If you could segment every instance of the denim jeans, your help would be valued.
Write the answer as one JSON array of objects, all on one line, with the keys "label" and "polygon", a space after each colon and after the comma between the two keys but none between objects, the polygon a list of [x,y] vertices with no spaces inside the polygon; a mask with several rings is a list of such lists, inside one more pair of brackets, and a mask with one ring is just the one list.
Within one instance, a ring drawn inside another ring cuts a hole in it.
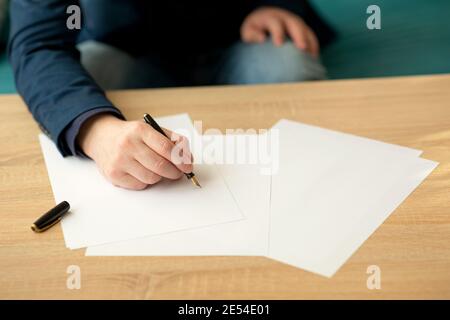
[{"label": "denim jeans", "polygon": [[227,49],[219,52],[215,51],[205,54],[187,56],[172,54],[159,54],[145,55],[141,57],[134,57],[114,47],[103,43],[92,41],[81,43],[78,47],[81,53],[81,61],[84,67],[104,90],[119,89],[206,85],[247,84],[291,82],[326,79],[326,72],[320,61],[307,53],[299,50],[289,41],[280,47],[276,47],[269,40],[260,44],[250,44],[238,42]]}]

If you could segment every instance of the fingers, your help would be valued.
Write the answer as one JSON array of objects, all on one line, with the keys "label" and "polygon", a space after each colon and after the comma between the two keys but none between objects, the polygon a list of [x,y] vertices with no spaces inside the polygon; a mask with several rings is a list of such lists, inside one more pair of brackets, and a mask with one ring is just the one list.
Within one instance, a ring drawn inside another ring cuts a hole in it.
[{"label": "fingers", "polygon": [[[134,173],[135,173],[142,177],[144,182],[149,180],[144,180],[147,178],[151,181],[157,178],[150,174],[152,173],[159,176],[174,180],[178,179],[182,176],[182,172],[172,163],[151,149],[146,145],[142,144],[139,151],[135,153],[135,158],[139,165],[143,168],[133,168],[133,176],[137,177]],[[147,173],[143,172],[144,169]],[[149,184],[153,183],[148,182]]]},{"label": "fingers", "polygon": [[162,178],[161,176],[149,170],[136,160],[132,160],[128,165],[128,166],[127,170],[128,174],[132,176],[141,182],[146,185],[152,185],[158,183]]},{"label": "fingers", "polygon": [[295,45],[298,49],[305,50],[309,47],[307,41],[308,41],[307,34],[306,26],[298,19],[292,18],[289,18],[285,19],[285,25],[288,33]]},{"label": "fingers", "polygon": [[188,140],[186,137],[179,134],[168,129],[164,128],[162,128],[166,135],[168,136],[170,141],[174,144],[176,144],[184,140]]},{"label": "fingers", "polygon": [[314,57],[318,57],[320,49],[319,47],[319,43],[315,34],[311,28],[307,26],[304,22],[294,17],[289,18],[285,19],[285,23],[287,31],[292,40],[296,46],[296,47],[309,53]]},{"label": "fingers", "polygon": [[141,190],[145,188],[149,183],[144,180],[151,181],[145,177],[132,167],[135,160],[129,157],[129,155],[124,152],[119,155],[114,157],[108,164],[104,166],[100,166],[101,171],[104,176],[113,184],[120,187],[133,190]]},{"label": "fingers", "polygon": [[[92,151],[93,158],[102,174],[116,186],[134,190],[140,190],[159,181],[163,178],[176,179],[180,178],[183,174],[192,172],[191,154],[187,138],[167,130],[166,133],[176,141],[176,144],[160,133],[141,121],[126,121],[104,118],[98,118],[96,123],[98,129],[89,131],[92,136],[93,144],[96,148]],[[170,162],[175,157],[177,161]]]},{"label": "fingers", "polygon": [[285,32],[282,21],[279,19],[274,17],[272,18],[267,20],[266,22],[266,26],[272,38],[273,44],[276,46],[280,46],[283,44],[284,40],[284,34]]},{"label": "fingers", "polygon": [[[187,173],[192,172],[192,163],[187,163],[183,161],[180,161],[179,148],[175,148],[175,143],[155,130],[146,125],[145,129],[142,133],[142,138],[145,144],[152,150],[159,155],[165,159],[170,162],[183,172]],[[159,165],[164,168],[165,164],[160,161]],[[166,130],[172,136],[173,132]],[[154,171],[159,174],[161,173]]]},{"label": "fingers", "polygon": [[192,172],[193,168],[193,156],[190,150],[189,140],[184,136],[172,131],[165,128],[162,128],[173,144],[170,161],[178,168],[183,172],[188,173]]},{"label": "fingers", "polygon": [[265,8],[257,9],[246,18],[241,29],[241,37],[244,42],[260,42],[265,41],[267,31],[271,35],[274,46],[282,46],[285,36],[289,36],[294,44],[299,50],[303,50],[309,53],[314,57],[318,57],[320,49],[317,38],[312,29],[298,16],[286,10],[271,8]]},{"label": "fingers", "polygon": [[308,27],[307,35],[308,43],[309,45],[307,46],[311,49],[310,52],[313,56],[317,58],[319,56],[320,50],[320,46],[317,38],[314,32]]},{"label": "fingers", "polygon": [[146,188],[147,184],[142,182],[134,177],[128,174],[124,174],[118,179],[111,180],[111,181],[115,186],[120,187],[127,189],[134,190],[142,190]]},{"label": "fingers", "polygon": [[184,172],[192,172],[193,168],[192,169],[193,161],[193,156],[190,150],[190,146],[189,141],[186,137],[170,131],[171,130],[163,129],[170,138],[171,141],[174,142],[174,146],[172,150],[171,160],[173,164],[177,166],[181,166],[185,167],[181,170]]},{"label": "fingers", "polygon": [[245,24],[243,27],[241,32],[243,41],[249,43],[261,43],[265,41],[266,39],[266,35],[263,29],[255,25],[251,24]]}]

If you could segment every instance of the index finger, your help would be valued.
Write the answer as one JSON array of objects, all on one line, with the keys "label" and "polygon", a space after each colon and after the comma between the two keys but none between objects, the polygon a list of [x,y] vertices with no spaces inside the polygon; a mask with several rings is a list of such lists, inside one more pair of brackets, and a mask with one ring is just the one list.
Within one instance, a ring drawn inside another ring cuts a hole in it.
[{"label": "index finger", "polygon": [[289,17],[287,18],[286,18],[284,22],[286,26],[289,35],[298,49],[307,50],[308,46],[308,42],[306,26],[301,22],[295,18]]},{"label": "index finger", "polygon": [[275,46],[280,46],[283,44],[284,40],[284,30],[282,22],[277,18],[273,18],[266,21],[266,27],[269,31],[270,34],[272,38],[272,40]]},{"label": "index finger", "polygon": [[[168,137],[165,136],[160,133],[152,128],[148,126],[141,136],[145,144],[154,151],[175,165],[180,171],[187,173],[192,172],[192,163],[188,161],[180,161],[179,149],[174,142],[170,140],[173,137],[176,143],[180,143],[179,141],[187,140],[187,138],[181,138],[182,136],[178,135],[167,129],[163,129]],[[187,154],[189,154],[189,160],[190,158],[190,151],[183,151]]]},{"label": "index finger", "polygon": [[313,30],[309,28],[308,27],[307,34],[307,38],[308,38],[311,49],[312,55],[317,58],[319,56],[320,50],[320,46],[317,38]]},{"label": "index finger", "polygon": [[190,144],[189,139],[185,136],[177,133],[165,128],[162,128],[166,134],[174,144],[174,148],[172,150],[172,159],[173,163],[180,163],[191,165],[193,162],[193,156],[190,150]]}]

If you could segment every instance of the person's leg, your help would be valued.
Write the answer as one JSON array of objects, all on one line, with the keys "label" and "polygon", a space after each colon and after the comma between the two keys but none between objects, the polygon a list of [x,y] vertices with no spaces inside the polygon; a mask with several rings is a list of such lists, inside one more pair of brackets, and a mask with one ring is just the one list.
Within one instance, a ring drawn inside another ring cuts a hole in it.
[{"label": "person's leg", "polygon": [[78,45],[77,47],[81,54],[81,63],[101,88],[105,90],[124,89],[173,86],[175,83],[167,73],[161,68],[161,64],[158,57],[145,57],[137,59],[123,51],[107,44],[102,43],[95,41],[87,41]]},{"label": "person's leg", "polygon": [[320,80],[326,78],[326,70],[318,59],[313,58],[312,56],[298,49],[289,41],[285,42],[283,46],[279,47],[275,47],[270,40],[260,44],[248,44],[240,42],[234,45],[224,54],[223,59],[219,67],[217,77],[217,84],[246,84],[269,83],[292,82],[312,80]]}]

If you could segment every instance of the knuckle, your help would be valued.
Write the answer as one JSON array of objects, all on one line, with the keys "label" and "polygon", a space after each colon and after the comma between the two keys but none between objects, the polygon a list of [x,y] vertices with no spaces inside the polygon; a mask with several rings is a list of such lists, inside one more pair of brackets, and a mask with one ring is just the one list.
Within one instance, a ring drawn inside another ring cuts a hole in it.
[{"label": "knuckle", "polygon": [[163,171],[167,166],[167,162],[163,159],[161,158],[157,160],[156,160],[154,164],[154,167],[157,172]]},{"label": "knuckle", "polygon": [[132,131],[136,132],[140,132],[145,128],[146,128],[147,125],[144,123],[139,121],[135,121],[133,122],[131,127]]},{"label": "knuckle", "polygon": [[148,124],[147,124],[143,122],[137,122],[136,129],[139,132],[144,132],[148,130],[149,130],[149,128]]},{"label": "knuckle", "polygon": [[169,140],[165,139],[160,139],[160,149],[163,154],[170,154],[173,146],[171,142]]},{"label": "knuckle", "polygon": [[116,167],[118,166],[112,165],[108,167],[104,170],[106,176],[113,180],[117,180],[121,175],[121,170]]},{"label": "knuckle", "polygon": [[126,149],[130,147],[131,145],[131,137],[128,135],[124,135],[118,139],[118,147],[121,149]]},{"label": "knuckle", "polygon": [[185,172],[191,172],[193,170],[193,166],[192,163],[188,162],[190,163],[187,162],[183,164],[182,167]]},{"label": "knuckle", "polygon": [[181,144],[189,146],[190,143],[188,138],[187,137],[183,135],[179,135],[178,138],[178,143],[182,143]]},{"label": "knuckle", "polygon": [[133,121],[135,122],[130,123],[129,130],[127,136],[142,136],[142,133],[143,135],[145,129],[147,129],[149,128],[146,128],[146,124],[138,121]]}]

